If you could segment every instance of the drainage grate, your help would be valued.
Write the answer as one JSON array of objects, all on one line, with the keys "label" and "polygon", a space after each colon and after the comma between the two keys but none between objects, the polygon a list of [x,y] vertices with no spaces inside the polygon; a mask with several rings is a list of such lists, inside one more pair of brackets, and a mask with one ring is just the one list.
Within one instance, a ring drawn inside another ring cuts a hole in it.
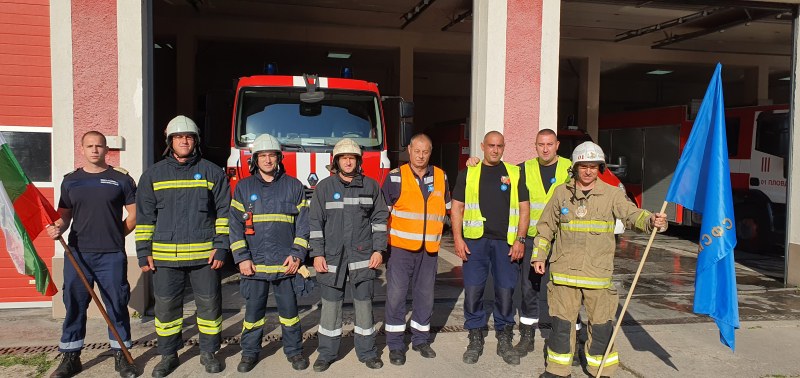
[{"label": "drainage grate", "polygon": [[[710,317],[694,316],[683,318],[642,320],[627,319],[623,320],[622,325],[627,327],[649,325],[664,325],[706,323],[714,322]],[[47,346],[25,346],[0,348],[0,355],[22,355],[44,353],[58,353],[58,345],[49,345]],[[740,317],[740,321],[765,321],[800,320],[800,314],[766,314],[764,315],[745,315]],[[431,326],[431,333],[442,333],[465,332],[463,325],[447,325],[445,326]],[[157,339],[135,341],[131,344],[135,347],[151,348],[157,346]],[[109,343],[92,343],[84,345],[84,349],[95,350],[104,350],[109,349]],[[240,344],[240,336],[222,338],[222,344],[236,345]],[[262,339],[266,342],[279,342],[283,338],[278,334],[269,334]],[[317,340],[317,332],[304,332],[302,340]],[[190,347],[199,343],[198,338],[191,338],[184,341],[185,345]],[[551,329],[551,323],[539,323],[539,329]],[[351,331],[342,333],[342,337],[351,337],[355,334]],[[377,334],[384,335],[386,331],[380,330]],[[487,330],[494,329],[490,325]],[[407,329],[406,333],[411,333]]]}]

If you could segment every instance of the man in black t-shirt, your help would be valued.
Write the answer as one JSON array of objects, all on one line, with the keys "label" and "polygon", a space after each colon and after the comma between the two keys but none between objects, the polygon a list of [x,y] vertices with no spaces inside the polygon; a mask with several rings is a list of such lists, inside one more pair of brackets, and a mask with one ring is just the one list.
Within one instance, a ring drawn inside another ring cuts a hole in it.
[{"label": "man in black t-shirt", "polygon": [[487,326],[488,316],[483,307],[483,294],[490,269],[494,280],[495,294],[494,322],[498,342],[497,353],[509,364],[516,365],[520,363],[519,355],[512,346],[514,320],[513,295],[519,273],[519,262],[524,254],[525,239],[529,222],[528,189],[518,167],[501,161],[505,145],[502,133],[493,131],[486,134],[481,145],[484,155],[483,164],[460,172],[452,197],[451,220],[456,253],[463,261],[464,299],[465,328],[469,331],[469,344],[462,360],[469,364],[476,363],[483,350],[483,341],[482,329]]},{"label": "man in black t-shirt", "polygon": [[[48,236],[56,240],[72,224],[67,244],[92,287],[97,282],[110,319],[126,346],[131,348],[130,321],[127,306],[131,295],[127,277],[127,256],[124,249],[124,239],[135,227],[135,200],[136,184],[124,169],[109,166],[105,160],[108,149],[105,136],[97,131],[89,131],[81,138],[81,152],[86,160],[86,165],[66,175],[62,184],[58,211],[62,218],[47,227]],[[51,377],[71,377],[82,370],[80,355],[86,332],[86,313],[91,297],[72,264],[64,264],[63,299],[66,311],[59,349],[63,358]],[[109,329],[109,342],[115,358],[115,369],[123,377],[136,377],[136,367],[128,363],[121,350],[120,345]],[[129,215],[123,220],[123,206]]]}]

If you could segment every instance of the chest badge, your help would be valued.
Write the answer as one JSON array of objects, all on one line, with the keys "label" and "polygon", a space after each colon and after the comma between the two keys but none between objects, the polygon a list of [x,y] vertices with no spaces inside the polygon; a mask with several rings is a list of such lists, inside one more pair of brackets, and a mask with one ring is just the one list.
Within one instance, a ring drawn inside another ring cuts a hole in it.
[{"label": "chest badge", "polygon": [[428,184],[427,187],[427,189],[429,193],[433,192],[434,188],[434,185],[432,184]]},{"label": "chest badge", "polygon": [[250,201],[254,202],[258,200],[258,195],[256,194],[251,194],[250,199]]},{"label": "chest badge", "polygon": [[500,187],[501,191],[506,191],[508,189],[508,185],[506,184],[501,184]]},{"label": "chest badge", "polygon": [[203,176],[199,173],[195,173],[193,177],[196,180],[200,180],[202,177]]},{"label": "chest badge", "polygon": [[341,194],[338,192],[337,192],[333,194],[333,199],[335,200],[339,200],[341,198]]},{"label": "chest badge", "polygon": [[582,218],[586,216],[587,214],[587,209],[585,205],[580,205],[576,210],[576,215],[577,217]]},{"label": "chest badge", "polygon": [[556,178],[554,177],[550,179],[550,183],[552,184],[556,183]]},{"label": "chest badge", "polygon": [[562,207],[560,212],[561,212],[562,215],[567,215],[569,213],[569,209],[565,207]]}]

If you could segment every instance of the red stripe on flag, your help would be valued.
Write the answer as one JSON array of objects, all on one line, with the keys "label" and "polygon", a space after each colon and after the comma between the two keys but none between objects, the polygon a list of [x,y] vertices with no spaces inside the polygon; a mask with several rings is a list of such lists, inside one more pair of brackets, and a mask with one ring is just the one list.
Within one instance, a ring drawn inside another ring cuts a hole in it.
[{"label": "red stripe on flag", "polygon": [[46,225],[51,224],[60,217],[50,203],[32,183],[28,183],[25,191],[14,202],[14,208],[17,216],[20,220],[31,239],[35,239],[39,235]]}]

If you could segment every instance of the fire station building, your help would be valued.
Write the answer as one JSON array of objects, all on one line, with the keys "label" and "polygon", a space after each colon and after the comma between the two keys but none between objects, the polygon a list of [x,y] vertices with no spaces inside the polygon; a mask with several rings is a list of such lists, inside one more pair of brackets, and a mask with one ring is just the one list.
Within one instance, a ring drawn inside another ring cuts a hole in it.
[{"label": "fire station building", "polygon": [[[125,167],[134,179],[161,156],[165,146],[163,130],[170,118],[183,113],[201,126],[203,155],[222,166],[231,150],[231,107],[237,78],[263,73],[268,63],[283,75],[319,74],[328,77],[339,76],[345,67],[357,78],[378,83],[382,95],[398,95],[415,103],[414,127],[418,132],[463,121],[469,125],[469,153],[478,154],[484,133],[495,129],[506,134],[505,160],[516,163],[534,156],[533,142],[538,129],[576,126],[604,144],[603,117],[608,114],[678,106],[697,107],[717,62],[722,62],[726,107],[782,105],[789,118],[787,133],[777,135],[788,155],[770,160],[783,173],[783,203],[772,201],[786,213],[782,231],[800,228],[800,186],[800,172],[790,163],[800,161],[800,93],[797,85],[800,32],[797,0],[774,1],[600,0],[284,0],[0,0],[0,130],[30,178],[55,205],[63,175],[81,166],[80,136],[93,129],[108,135],[110,165]],[[60,293],[52,298],[39,295],[28,277],[18,275],[6,253],[0,253],[0,307],[52,307],[55,317],[64,312]],[[138,270],[132,236],[126,238],[133,310],[143,313],[149,304],[149,279]],[[800,285],[800,233],[785,232],[785,285]],[[43,235],[34,242],[60,288],[64,262],[63,250]],[[765,227],[754,220],[752,227]]]}]

